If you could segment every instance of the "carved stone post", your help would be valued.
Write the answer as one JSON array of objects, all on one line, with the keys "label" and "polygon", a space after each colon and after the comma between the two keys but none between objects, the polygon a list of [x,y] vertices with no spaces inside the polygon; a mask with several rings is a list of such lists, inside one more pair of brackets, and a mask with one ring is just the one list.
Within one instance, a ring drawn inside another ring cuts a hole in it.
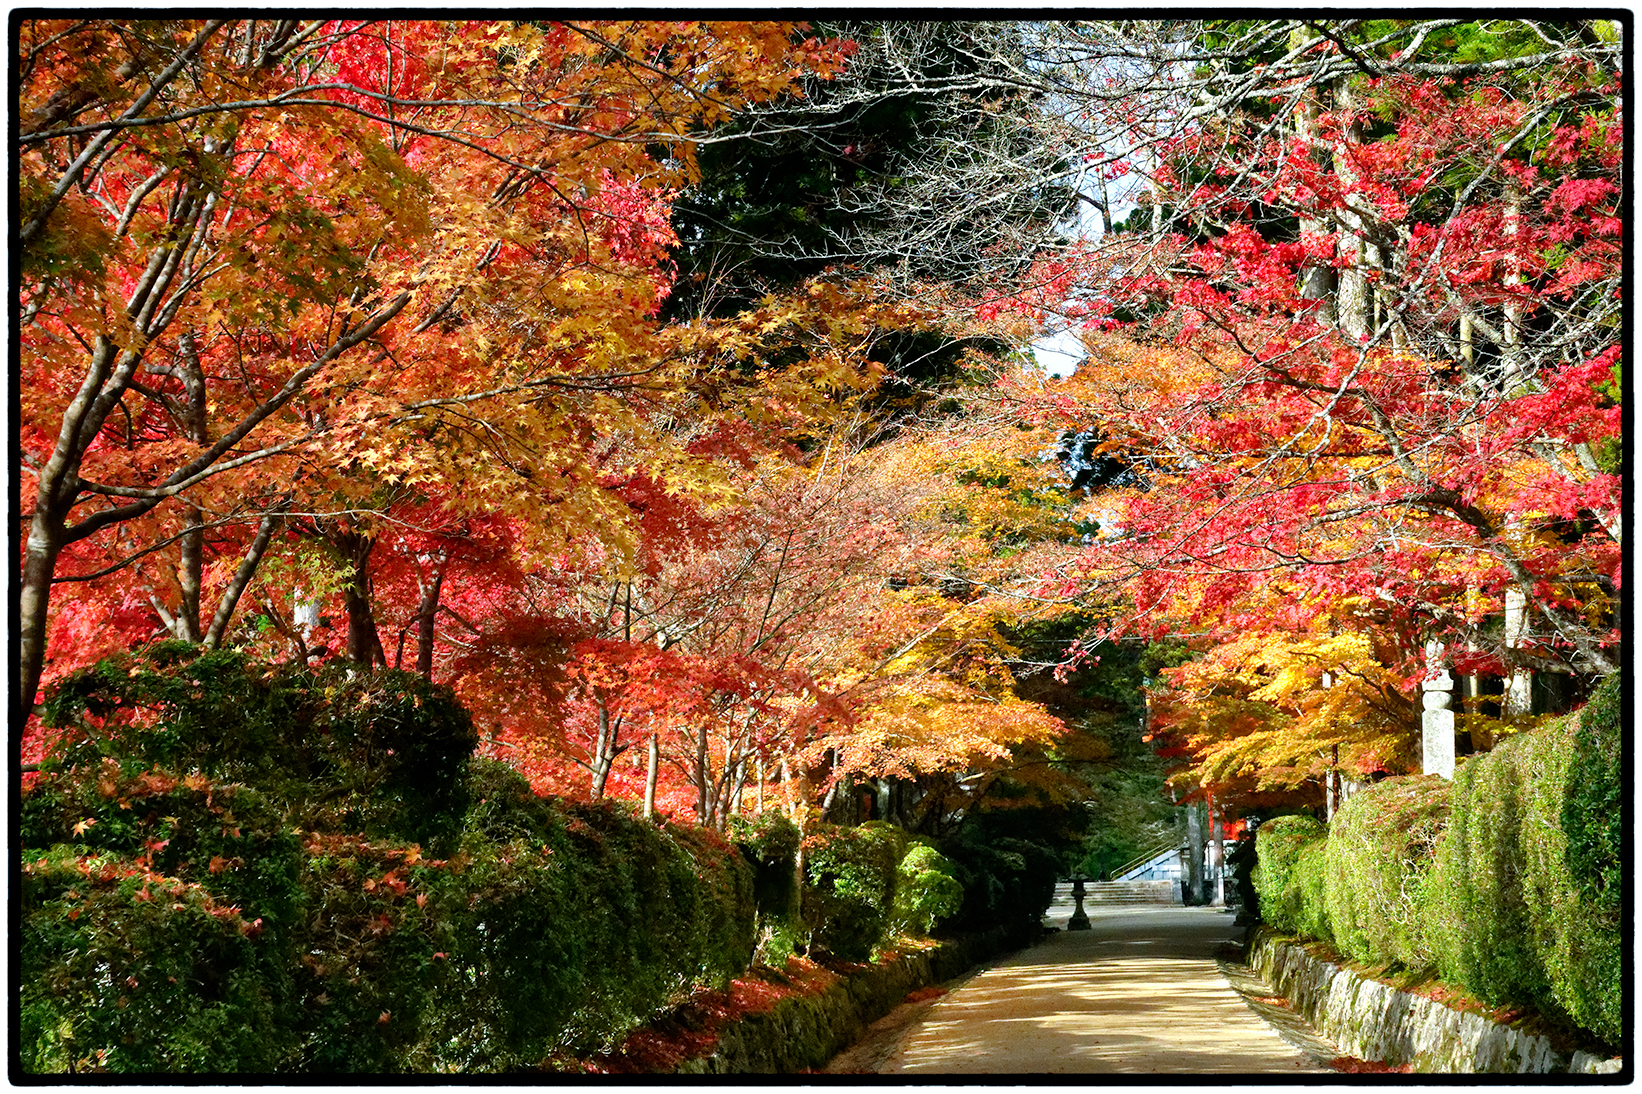
[{"label": "carved stone post", "polygon": [[[1523,644],[1528,634],[1527,598],[1520,588],[1507,588],[1504,595],[1505,618],[1505,643],[1508,649],[1515,649]],[[1511,669],[1505,685],[1505,695],[1502,705],[1505,717],[1520,717],[1532,713],[1532,675],[1527,669]]]},{"label": "carved stone post", "polygon": [[1067,931],[1089,930],[1093,928],[1083,906],[1083,902],[1086,895],[1084,874],[1080,873],[1074,875],[1072,894],[1075,900],[1075,909],[1068,922]]},{"label": "carved stone post", "polygon": [[1452,780],[1455,764],[1455,714],[1452,707],[1453,678],[1447,668],[1444,647],[1433,639],[1426,644],[1427,671],[1423,685],[1423,711],[1422,769],[1425,774],[1437,774]]}]

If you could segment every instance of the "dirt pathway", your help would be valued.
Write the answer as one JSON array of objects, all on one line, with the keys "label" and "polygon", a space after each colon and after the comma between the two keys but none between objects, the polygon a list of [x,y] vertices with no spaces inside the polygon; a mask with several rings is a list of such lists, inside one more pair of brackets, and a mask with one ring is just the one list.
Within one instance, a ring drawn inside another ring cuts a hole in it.
[{"label": "dirt pathway", "polygon": [[[1330,1046],[1299,1029],[1278,1030],[1258,1016],[1216,963],[1217,952],[1241,935],[1230,913],[1215,909],[1164,907],[1091,910],[1092,931],[1060,933],[959,983],[939,999],[905,1005],[876,1025],[868,1037],[827,1066],[827,1073],[1040,1074],[1067,1073],[1328,1074],[1318,1061],[1328,1058]],[[1052,908],[1049,922],[1064,925],[1065,906]]]}]

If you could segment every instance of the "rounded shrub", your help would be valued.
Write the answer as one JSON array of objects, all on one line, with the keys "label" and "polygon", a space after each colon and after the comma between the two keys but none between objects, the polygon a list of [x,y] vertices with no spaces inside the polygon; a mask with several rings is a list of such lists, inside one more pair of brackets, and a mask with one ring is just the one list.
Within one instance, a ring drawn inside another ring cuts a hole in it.
[{"label": "rounded shrub", "polygon": [[1258,896],[1260,913],[1265,922],[1277,930],[1293,933],[1306,933],[1301,926],[1303,914],[1303,892],[1295,871],[1303,852],[1312,847],[1322,848],[1327,836],[1327,827],[1313,816],[1291,815],[1276,818],[1262,825],[1256,833],[1256,863],[1252,877]]},{"label": "rounded shrub", "polygon": [[416,1070],[410,1054],[423,1034],[425,1021],[440,1011],[433,995],[438,980],[441,949],[452,948],[462,926],[453,917],[463,897],[451,891],[460,884],[439,864],[426,863],[416,844],[393,843],[352,834],[310,834],[304,849],[302,881],[308,912],[296,933],[297,955],[294,971],[300,1007],[295,1022],[301,1045],[297,1071],[331,1073],[394,1073]]},{"label": "rounded shrub", "polygon": [[453,836],[466,809],[464,768],[478,741],[469,716],[448,688],[397,670],[366,671],[342,661],[316,669],[257,663],[232,650],[207,651],[184,643],[161,642],[109,658],[53,685],[41,707],[44,723],[58,734],[44,769],[87,771],[111,759],[127,769],[165,768],[253,786],[276,798],[301,827],[336,832],[367,831],[385,838],[429,842]]},{"label": "rounded shrub", "polygon": [[1535,952],[1530,910],[1523,889],[1524,856],[1520,838],[1525,817],[1526,749],[1533,736],[1526,734],[1506,740],[1492,752],[1470,758],[1456,768],[1452,791],[1450,824],[1439,845],[1427,917],[1442,977],[1460,984],[1486,1003],[1542,1005],[1549,1000],[1550,987]]},{"label": "rounded shrub", "polygon": [[255,783],[260,776],[289,769],[296,761],[289,749],[288,727],[297,719],[302,700],[298,691],[285,686],[291,670],[253,662],[232,650],[207,651],[187,643],[167,640],[115,655],[68,676],[49,688],[39,709],[45,727],[59,732],[44,767],[85,770],[107,757],[144,767],[158,766],[180,771],[200,770],[227,780]]},{"label": "rounded shrub", "polygon": [[897,868],[904,839],[893,826],[868,824],[856,828],[823,824],[806,836],[802,843],[805,870],[801,912],[809,933],[810,945],[820,955],[853,962],[865,961],[886,936],[894,903]]},{"label": "rounded shrub", "polygon": [[690,857],[700,894],[693,934],[697,941],[692,983],[722,987],[750,965],[755,948],[757,918],[752,868],[730,842],[711,828],[669,825],[666,832]]},{"label": "rounded shrub", "polygon": [[912,843],[898,865],[892,933],[926,937],[943,921],[955,916],[962,907],[964,890],[957,878],[955,865],[926,841],[919,840]]},{"label": "rounded shrub", "polygon": [[1581,763],[1583,734],[1571,719],[1532,733],[1522,747],[1521,769],[1524,776],[1524,824],[1518,841],[1523,859],[1522,882],[1537,960],[1549,985],[1554,1011],[1616,1048],[1621,1042],[1624,993],[1622,959],[1624,939],[1620,910],[1608,902],[1610,882],[1575,869],[1589,863],[1598,876],[1605,862],[1572,852],[1562,820],[1576,792],[1577,770],[1590,771],[1597,764]]},{"label": "rounded shrub", "polygon": [[1329,825],[1326,856],[1326,916],[1336,946],[1343,954],[1367,963],[1420,970],[1432,967],[1436,960],[1421,921],[1421,896],[1435,860],[1436,843],[1448,822],[1450,784],[1439,775],[1390,778],[1359,791],[1342,804]]}]

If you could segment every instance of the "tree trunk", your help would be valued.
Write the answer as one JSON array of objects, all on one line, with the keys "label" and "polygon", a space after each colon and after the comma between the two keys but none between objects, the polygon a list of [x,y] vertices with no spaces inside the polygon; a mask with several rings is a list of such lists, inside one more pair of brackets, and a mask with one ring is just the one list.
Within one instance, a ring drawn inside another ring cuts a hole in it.
[{"label": "tree trunk", "polygon": [[271,539],[272,533],[280,519],[285,502],[281,503],[264,515],[252,543],[228,587],[224,590],[216,612],[204,639],[205,647],[213,649],[219,648],[226,630],[240,598],[256,571]]},{"label": "tree trunk", "polygon": [[1191,905],[1201,905],[1206,903],[1203,872],[1205,841],[1203,827],[1202,805],[1198,801],[1187,804],[1188,875],[1186,881],[1187,897],[1184,902]]},{"label": "tree trunk", "polygon": [[171,629],[177,638],[192,643],[199,643],[201,639],[201,593],[204,545],[203,513],[197,506],[185,506],[184,514],[189,526],[179,543],[179,564],[177,574],[180,593],[180,604]]},{"label": "tree trunk", "polygon": [[1210,828],[1211,848],[1211,859],[1214,875],[1214,891],[1212,903],[1219,908],[1225,905],[1225,868],[1223,822],[1220,813],[1215,807],[1212,795],[1207,798]]},{"label": "tree trunk", "polygon": [[358,532],[349,531],[336,534],[331,540],[350,568],[349,580],[343,591],[348,625],[346,654],[349,659],[368,668],[387,665],[375,622],[370,596],[368,562],[375,538]]},{"label": "tree trunk", "polygon": [[[1335,273],[1329,265],[1320,261],[1312,261],[1305,266],[1300,275],[1300,297],[1317,302],[1319,322],[1328,325],[1335,321]],[[1321,161],[1321,154],[1317,149],[1318,131],[1317,120],[1322,110],[1319,89],[1313,88],[1305,93],[1296,117],[1296,133],[1312,149],[1311,156]],[[1325,220],[1301,217],[1299,225],[1302,236],[1321,236],[1331,227]]]},{"label": "tree trunk", "polygon": [[37,504],[27,543],[19,601],[19,633],[18,637],[19,683],[13,701],[14,726],[20,735],[33,709],[43,669],[51,582],[57,558],[62,548],[62,520],[52,515],[43,497]]},{"label": "tree trunk", "polygon": [[712,802],[712,790],[709,772],[707,732],[704,728],[697,733],[695,756],[693,767],[698,794],[697,807],[698,821],[703,827],[710,826]]},{"label": "tree trunk", "polygon": [[441,551],[435,558],[435,568],[422,590],[422,596],[418,611],[418,651],[416,671],[431,681],[436,619],[448,555]]},{"label": "tree trunk", "polygon": [[1521,303],[1515,292],[1522,287],[1521,266],[1516,253],[1521,233],[1523,191],[1521,184],[1509,177],[1505,184],[1507,202],[1504,215],[1503,234],[1509,251],[1503,282],[1506,293],[1503,309],[1502,331],[1504,342],[1501,348],[1503,370],[1502,391],[1508,394],[1528,379],[1526,355],[1522,337],[1524,316]]},{"label": "tree trunk", "polygon": [[655,799],[659,761],[659,739],[653,731],[649,740],[645,791],[643,805],[643,815],[647,820],[653,817],[655,810]]},{"label": "tree trunk", "polygon": [[[1360,214],[1349,207],[1358,180],[1355,168],[1343,148],[1334,154],[1334,170],[1344,195],[1338,226],[1337,251],[1342,267],[1337,276],[1336,321],[1342,333],[1350,340],[1359,341],[1367,337],[1370,331],[1371,287],[1368,274],[1369,258]],[[1341,79],[1333,89],[1335,111],[1344,112],[1354,108],[1354,98],[1349,79]],[[1341,143],[1348,146],[1361,144],[1361,125],[1354,122],[1341,130]]]},{"label": "tree trunk", "polygon": [[590,765],[591,773],[591,795],[594,800],[602,799],[615,758],[626,748],[618,743],[623,720],[622,716],[611,717],[606,701],[600,697],[596,702],[598,728],[595,746]]}]

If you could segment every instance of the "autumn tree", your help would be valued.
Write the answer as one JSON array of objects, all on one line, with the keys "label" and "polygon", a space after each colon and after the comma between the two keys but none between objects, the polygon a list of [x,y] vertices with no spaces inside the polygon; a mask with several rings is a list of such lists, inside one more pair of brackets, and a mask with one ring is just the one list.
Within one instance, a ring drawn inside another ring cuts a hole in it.
[{"label": "autumn tree", "polygon": [[[175,548],[178,598],[166,608],[174,633],[216,641],[286,510],[311,511],[332,524],[342,554],[375,534],[357,502],[378,490],[462,475],[466,490],[451,496],[474,507],[512,506],[525,517],[598,520],[598,474],[585,462],[590,438],[612,451],[686,388],[703,359],[647,342],[665,282],[666,197],[691,171],[694,139],[744,102],[777,93],[802,72],[825,70],[838,56],[784,24],[520,24],[256,20],[113,22],[25,20],[18,35],[22,371],[20,435],[25,488],[33,498],[22,576],[19,712],[27,713],[41,673],[54,583],[104,580],[134,559]],[[201,613],[207,572],[222,595],[209,628]],[[240,558],[227,576],[204,558],[211,552]]]},{"label": "autumn tree", "polygon": [[[1276,578],[1293,578],[1295,594],[1321,606],[1329,596],[1368,595],[1389,612],[1411,613],[1462,662],[1587,673],[1612,671],[1620,536],[1618,467],[1611,458],[1621,415],[1611,392],[1618,360],[1619,47],[1613,25],[1595,21],[1254,21],[1231,24],[1072,24],[1047,31],[1043,54],[1060,60],[1018,73],[1096,120],[1064,133],[1121,137],[1087,153],[1089,163],[1135,174],[1151,206],[1102,239],[1045,252],[1030,307],[1068,313],[1086,326],[1090,372],[1074,390],[1044,402],[1068,409],[1067,428],[1092,429],[1148,486],[1114,497],[1114,535],[1091,550],[1084,575],[1134,599],[1138,616],[1237,626],[1237,599]],[[1514,603],[1533,619],[1507,639],[1496,621]]]}]

